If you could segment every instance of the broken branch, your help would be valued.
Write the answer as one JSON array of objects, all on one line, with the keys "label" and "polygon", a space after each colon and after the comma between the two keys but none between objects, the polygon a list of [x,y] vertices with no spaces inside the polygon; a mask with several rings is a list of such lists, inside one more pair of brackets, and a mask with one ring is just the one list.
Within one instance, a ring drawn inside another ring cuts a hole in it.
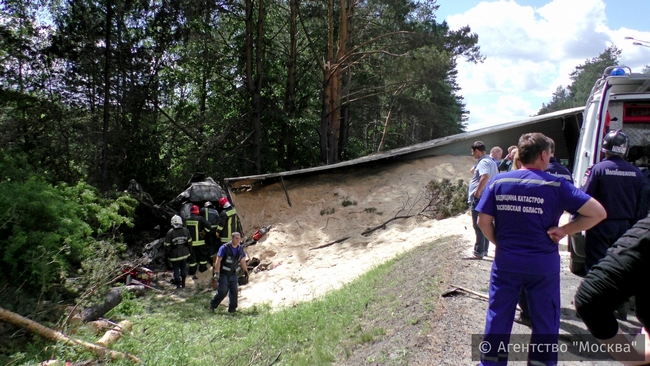
[{"label": "broken branch", "polygon": [[340,239],[333,242],[332,242],[316,247],[309,249],[311,250],[319,249],[330,246],[334,244],[342,242],[350,238],[351,237],[347,237]]},{"label": "broken branch", "polygon": [[397,219],[401,219],[413,217],[413,215],[407,215],[405,216],[396,216],[375,227],[367,229],[363,232],[362,231],[361,235],[367,235],[379,229],[384,228],[385,228],[388,223],[392,221]]}]

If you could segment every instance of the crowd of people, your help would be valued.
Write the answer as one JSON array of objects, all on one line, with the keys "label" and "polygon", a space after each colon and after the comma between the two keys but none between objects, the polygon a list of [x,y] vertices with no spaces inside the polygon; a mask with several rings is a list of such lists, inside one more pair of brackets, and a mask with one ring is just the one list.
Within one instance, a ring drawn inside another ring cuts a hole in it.
[{"label": "crowd of people", "polygon": [[187,219],[175,214],[171,219],[172,228],[167,232],[164,242],[165,254],[173,269],[173,282],[178,290],[185,287],[187,275],[191,276],[194,280],[198,279],[196,272],[202,273],[212,267],[213,279],[216,285],[216,292],[208,307],[213,311],[228,295],[229,299],[228,312],[233,314],[237,308],[238,287],[240,274],[247,280],[249,275],[246,263],[246,253],[240,244],[242,239],[242,226],[236,210],[227,197],[223,197],[218,200],[219,210],[209,201],[205,202],[202,208],[195,204],[190,205],[190,214]]},{"label": "crowd of people", "polygon": [[[468,196],[476,236],[473,257],[480,260],[487,254],[489,242],[495,244],[495,253],[490,275],[489,300],[483,341],[490,345],[481,355],[481,365],[506,365],[509,353],[496,345],[509,342],[518,302],[522,311],[518,321],[532,327],[530,345],[556,345],[548,348],[532,347],[528,353],[528,365],[556,365],[558,361],[558,343],[560,320],[560,260],[558,241],[568,235],[586,231],[587,273],[575,296],[576,311],[592,334],[603,344],[625,352],[610,352],[614,358],[628,365],[647,364],[650,360],[650,341],[646,333],[650,324],[648,303],[649,297],[646,269],[650,247],[650,219],[644,193],[644,181],[640,170],[624,160],[629,148],[629,139],[621,130],[608,132],[603,141],[602,152],[605,158],[587,171],[583,188],[577,189],[570,171],[554,158],[555,143],[541,133],[523,134],[516,145],[509,147],[507,156],[501,160],[503,150],[494,146],[488,155],[484,142],[476,141],[471,146],[471,153],[478,163],[472,168]],[[615,313],[632,295],[635,299],[637,316],[643,327],[636,343],[619,330]],[[573,216],[568,223],[560,225],[559,218],[566,211]]]}]

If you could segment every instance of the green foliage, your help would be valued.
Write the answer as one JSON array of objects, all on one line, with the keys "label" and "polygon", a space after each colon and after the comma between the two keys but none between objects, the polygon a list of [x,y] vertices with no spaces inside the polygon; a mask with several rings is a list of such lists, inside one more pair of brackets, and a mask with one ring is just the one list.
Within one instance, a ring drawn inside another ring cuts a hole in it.
[{"label": "green foliage", "polygon": [[570,76],[572,83],[566,87],[558,86],[549,104],[543,104],[538,114],[543,114],[564,109],[584,106],[588,98],[595,83],[601,76],[606,67],[618,64],[618,60],[622,51],[614,46],[610,46],[598,56],[594,58],[586,60],[584,64],[577,66]]},{"label": "green foliage", "polygon": [[[401,255],[368,271],[354,281],[311,301],[273,310],[266,305],[243,309],[234,315],[227,314],[222,306],[213,313],[207,310],[210,294],[182,295],[173,298],[153,293],[137,299],[124,298],[128,305],[122,309],[114,309],[110,314],[112,321],[129,320],[134,324],[132,333],[125,334],[112,348],[118,351],[135,355],[146,365],[178,365],[195,366],[212,364],[231,365],[326,365],[343,363],[354,349],[367,342],[381,341],[388,334],[395,334],[405,327],[417,327],[418,332],[424,330],[426,321],[416,321],[412,318],[429,319],[430,313],[413,314],[411,308],[405,308],[403,299],[411,294],[412,288],[405,288],[404,281],[410,278],[405,268],[421,260],[422,249],[437,253],[444,252],[458,243],[445,238]],[[95,358],[82,348],[49,344],[38,339],[30,346],[12,353],[4,352],[0,354],[0,364],[7,364],[13,360],[15,364],[32,365],[46,359],[58,359],[73,362]],[[440,272],[427,272],[426,278],[418,288],[431,303],[432,309],[438,300]],[[97,337],[84,326],[77,330],[74,338],[94,342]],[[115,360],[110,365],[133,365],[129,360]],[[403,317],[409,321],[391,321],[391,317]],[[388,322],[378,324],[376,319],[386,319]]]},{"label": "green foliage", "polygon": [[357,205],[357,201],[353,201],[351,200],[347,197],[346,196],[342,202],[342,206],[346,207],[349,206],[353,205],[355,206]]},{"label": "green foliage", "polygon": [[462,180],[458,180],[457,184],[453,185],[447,178],[440,181],[432,181],[426,186],[425,195],[428,201],[428,206],[424,213],[435,219],[444,219],[458,214],[467,210],[469,207],[467,200],[468,185]]},{"label": "green foliage", "polygon": [[121,295],[122,299],[120,303],[114,308],[105,315],[108,318],[115,318],[117,315],[122,316],[131,316],[135,315],[142,314],[144,310],[144,306],[140,301],[136,300],[136,294],[132,292],[127,291],[123,291]]},{"label": "green foliage", "polygon": [[333,208],[331,208],[321,209],[320,214],[321,216],[326,215],[330,215],[335,213],[335,209]]},{"label": "green foliage", "polygon": [[[25,167],[18,166],[25,160],[0,151],[0,194],[0,244],[1,250],[0,263],[4,269],[0,275],[0,283],[19,285],[15,281],[20,278],[20,285],[34,293],[48,293],[60,285],[72,285],[71,289],[94,282],[95,273],[106,274],[117,259],[117,254],[124,248],[119,242],[118,226],[132,226],[131,216],[137,202],[128,196],[120,196],[113,200],[100,198],[97,190],[86,183],[52,185],[43,178],[32,173]],[[113,262],[107,262],[107,258],[113,258]]]}]

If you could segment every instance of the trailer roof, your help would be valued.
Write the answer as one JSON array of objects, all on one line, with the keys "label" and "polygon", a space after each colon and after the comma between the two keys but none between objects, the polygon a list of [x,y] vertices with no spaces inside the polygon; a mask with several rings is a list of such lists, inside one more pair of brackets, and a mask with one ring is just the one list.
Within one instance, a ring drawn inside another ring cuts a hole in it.
[{"label": "trailer roof", "polygon": [[556,151],[555,156],[559,159],[573,159],[569,151],[576,148],[568,147],[566,141],[576,141],[582,122],[582,113],[585,107],[577,107],[516,121],[503,123],[493,126],[437,139],[413,145],[334,164],[277,173],[237,177],[225,178],[226,187],[229,191],[231,187],[235,189],[245,186],[249,186],[264,180],[279,180],[289,177],[312,174],[364,164],[413,159],[429,156],[452,155],[469,155],[471,144],[476,140],[482,140],[487,147],[500,146],[505,150],[508,146],[515,145],[522,134],[532,132],[540,132],[553,139],[556,144]]}]

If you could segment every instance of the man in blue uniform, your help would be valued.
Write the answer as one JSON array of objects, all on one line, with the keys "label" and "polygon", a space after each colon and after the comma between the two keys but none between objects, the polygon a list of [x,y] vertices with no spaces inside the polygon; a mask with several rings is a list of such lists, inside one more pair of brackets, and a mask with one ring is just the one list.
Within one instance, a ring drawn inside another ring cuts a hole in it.
[{"label": "man in blue uniform", "polygon": [[246,254],[244,250],[240,245],[242,235],[238,232],[233,232],[230,241],[220,247],[215,260],[214,271],[214,277],[218,282],[218,289],[214,296],[210,302],[210,310],[214,311],[227,295],[229,298],[228,313],[234,313],[238,306],[238,269],[244,271],[245,277],[249,276],[246,260]]},{"label": "man in blue uniform", "polygon": [[564,178],[571,183],[573,183],[573,178],[571,172],[554,157],[555,151],[555,144],[553,140],[549,138],[550,149],[551,155],[548,167],[545,171],[553,175]]},{"label": "man in blue uniform", "polygon": [[[555,145],[554,141],[550,138],[548,138],[550,147],[550,158],[548,166],[545,172],[553,175],[559,177],[566,179],[569,183],[573,184],[573,178],[571,172],[567,168],[557,161],[558,160],[554,157],[555,151]],[[525,291],[522,291],[519,297],[519,305],[521,309],[520,317],[515,319],[516,322],[529,326],[531,325],[530,318],[528,308],[528,304],[526,300]]]},{"label": "man in blue uniform", "polygon": [[620,130],[615,130],[609,132],[603,139],[601,152],[605,154],[605,159],[595,165],[585,173],[586,182],[582,188],[585,192],[599,201],[604,207],[607,212],[607,219],[603,221],[586,232],[585,243],[585,270],[587,271],[606,255],[607,249],[637,221],[646,216],[647,212],[643,213],[641,196],[644,182],[640,170],[625,160],[629,145],[629,140],[626,134]]},{"label": "man in blue uniform", "polygon": [[473,226],[475,231],[476,239],[473,252],[474,258],[480,259],[487,255],[489,243],[478,226],[477,223],[478,214],[476,207],[482,194],[490,179],[498,174],[497,166],[487,153],[484,143],[480,141],[476,141],[471,147],[471,152],[473,157],[479,161],[477,163],[473,169],[472,176],[469,184],[468,195],[468,200],[472,213],[472,218]]},{"label": "man in blue uniform", "polygon": [[[482,365],[503,365],[507,363],[507,352],[502,352],[501,343],[508,345],[519,293],[524,287],[528,300],[532,329],[531,344],[558,344],[560,312],[560,259],[557,242],[566,235],[586,230],[606,217],[605,209],[595,200],[576,188],[566,180],[544,172],[550,160],[549,140],[542,133],[531,133],[520,136],[518,150],[522,165],[522,169],[500,174],[491,180],[476,209],[479,213],[478,224],[485,235],[496,247],[495,258],[492,266],[489,291],[489,306],[486,318],[484,341],[491,345],[491,349],[482,355]],[[529,364],[557,365],[557,351],[534,349],[529,352]],[[564,211],[581,214],[576,219],[558,228],[559,220]]]}]

